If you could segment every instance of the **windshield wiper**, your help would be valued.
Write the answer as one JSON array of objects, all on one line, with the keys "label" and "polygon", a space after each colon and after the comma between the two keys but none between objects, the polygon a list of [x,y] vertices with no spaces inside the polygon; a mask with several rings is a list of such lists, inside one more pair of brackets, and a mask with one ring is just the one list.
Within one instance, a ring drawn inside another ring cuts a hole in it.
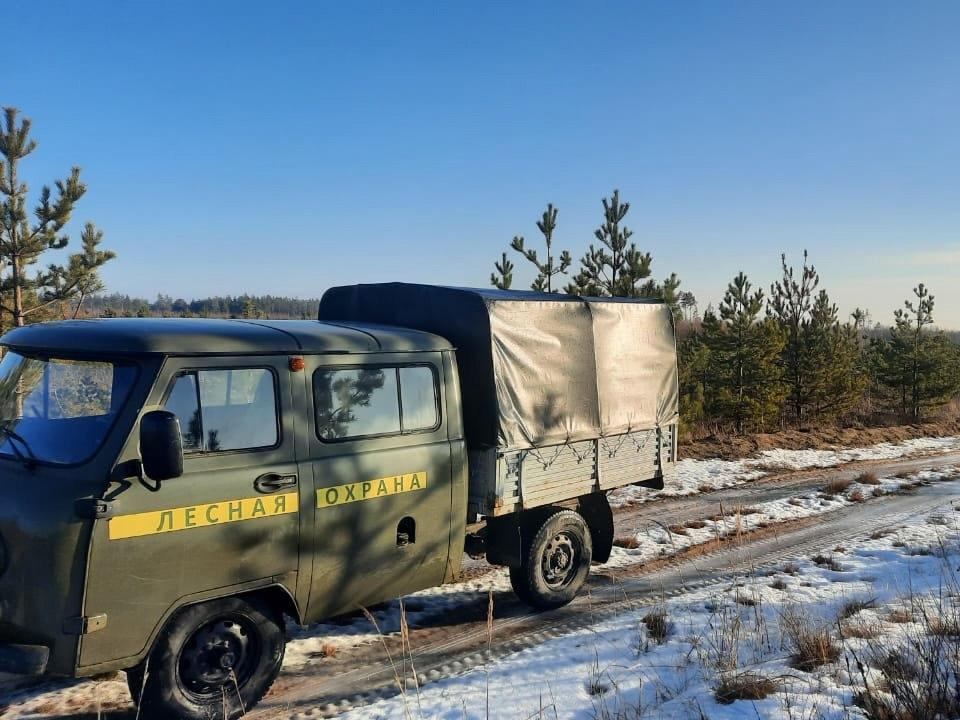
[{"label": "windshield wiper", "polygon": [[[6,437],[12,451],[19,462],[28,470],[32,470],[36,467],[37,463],[35,456],[26,440],[22,436],[7,425],[0,424],[0,432]],[[29,456],[25,455],[17,446],[18,442]]]}]

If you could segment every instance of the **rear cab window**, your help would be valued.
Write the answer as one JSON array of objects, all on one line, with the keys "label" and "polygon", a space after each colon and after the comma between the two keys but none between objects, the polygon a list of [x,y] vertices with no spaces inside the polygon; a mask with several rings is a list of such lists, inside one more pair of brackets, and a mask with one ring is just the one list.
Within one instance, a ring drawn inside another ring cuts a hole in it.
[{"label": "rear cab window", "polygon": [[435,367],[427,364],[411,365],[385,365],[354,367],[327,367],[318,369],[313,375],[316,433],[323,442],[336,442],[367,437],[379,437],[433,431],[440,425],[439,380]]}]

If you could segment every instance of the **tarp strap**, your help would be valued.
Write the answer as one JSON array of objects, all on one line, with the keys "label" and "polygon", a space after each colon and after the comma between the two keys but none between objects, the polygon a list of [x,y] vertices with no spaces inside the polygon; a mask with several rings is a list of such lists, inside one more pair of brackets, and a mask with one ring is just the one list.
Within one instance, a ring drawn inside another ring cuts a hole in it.
[{"label": "tarp strap", "polygon": [[539,449],[535,446],[530,448],[527,452],[535,458],[542,465],[544,470],[548,469],[558,459],[566,444],[558,446],[557,447],[556,451],[549,460],[545,460]]},{"label": "tarp strap", "polygon": [[539,449],[535,446],[528,449],[527,453],[533,457],[542,465],[544,470],[549,469],[558,459],[565,449],[569,448],[572,453],[579,463],[590,457],[590,450],[581,453],[577,451],[575,443],[571,442],[569,436],[562,445],[555,446],[555,451],[549,460],[544,458]]},{"label": "tarp strap", "polygon": [[631,439],[638,452],[642,452],[649,440],[651,436],[651,431],[647,431],[643,433],[643,443],[638,443],[635,435],[631,435]]},{"label": "tarp strap", "polygon": [[631,435],[632,430],[628,427],[627,432],[618,436],[619,440],[614,448],[611,450],[609,445],[607,443],[607,436],[601,436],[601,440],[603,444],[604,451],[608,453],[608,457],[615,457],[616,455]]}]

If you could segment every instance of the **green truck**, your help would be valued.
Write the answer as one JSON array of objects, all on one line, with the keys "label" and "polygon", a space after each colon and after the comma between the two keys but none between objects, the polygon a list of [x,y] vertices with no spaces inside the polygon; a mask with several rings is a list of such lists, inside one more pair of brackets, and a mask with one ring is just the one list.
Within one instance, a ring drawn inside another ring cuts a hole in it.
[{"label": "green truck", "polygon": [[260,701],[281,669],[287,618],[305,625],[457,579],[465,549],[509,570],[516,594],[533,608],[555,608],[573,600],[594,562],[606,562],[614,540],[608,490],[632,483],[661,489],[676,463],[677,375],[673,319],[669,308],[655,301],[622,301],[391,283],[337,287],[324,293],[317,321],[170,319],[73,320],[18,328],[3,336],[0,366],[0,673],[80,677],[125,669],[141,718],[233,718]]}]

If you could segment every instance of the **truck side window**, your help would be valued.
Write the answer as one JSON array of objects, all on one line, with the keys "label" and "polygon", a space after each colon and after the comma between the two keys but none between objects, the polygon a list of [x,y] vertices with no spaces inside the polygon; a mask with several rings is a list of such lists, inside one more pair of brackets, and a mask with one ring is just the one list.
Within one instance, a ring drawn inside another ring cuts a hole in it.
[{"label": "truck side window", "polygon": [[396,368],[354,368],[353,369],[319,370],[314,375],[317,433],[323,440],[339,440],[351,437],[400,433],[401,428]]},{"label": "truck side window", "polygon": [[179,375],[175,380],[165,404],[166,409],[178,416],[181,431],[183,448],[185,452],[192,452],[201,450],[201,439],[199,405],[196,380],[196,374]]},{"label": "truck side window", "polygon": [[166,408],[179,417],[185,451],[201,451],[210,452],[274,447],[278,440],[278,423],[275,386],[273,372],[262,368],[190,371],[177,377],[165,404]]},{"label": "truck side window", "polygon": [[319,369],[314,375],[314,387],[317,433],[322,440],[335,441],[361,437],[389,435],[433,429],[439,425],[438,395],[435,371],[429,366],[383,366],[379,367]]},{"label": "truck side window", "polygon": [[434,428],[438,422],[438,402],[434,372],[429,366],[408,366],[399,368],[401,393],[402,421],[404,432],[422,430]]}]

